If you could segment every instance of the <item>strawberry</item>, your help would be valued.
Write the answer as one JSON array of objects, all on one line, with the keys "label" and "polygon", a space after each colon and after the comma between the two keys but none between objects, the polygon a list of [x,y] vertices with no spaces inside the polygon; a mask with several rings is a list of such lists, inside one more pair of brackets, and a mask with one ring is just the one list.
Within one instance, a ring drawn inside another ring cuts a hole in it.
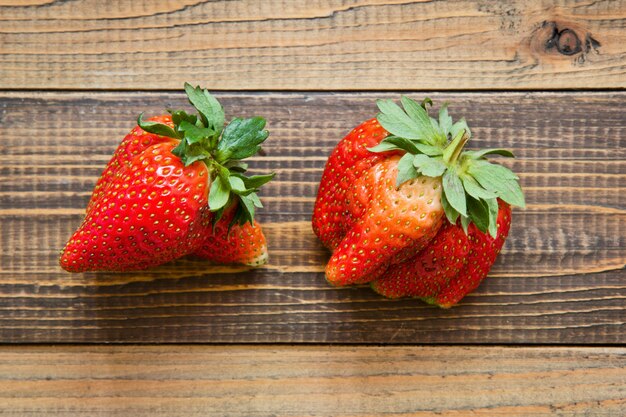
[{"label": "strawberry", "polygon": [[454,304],[480,283],[493,263],[507,235],[510,222],[510,204],[524,207],[524,198],[516,175],[503,166],[493,164],[485,158],[490,155],[513,156],[510,152],[498,149],[463,151],[464,146],[472,135],[464,119],[453,124],[445,105],[441,107],[438,120],[429,116],[427,107],[433,103],[427,98],[421,104],[402,96],[402,108],[389,99],[377,101],[381,113],[354,130],[339,143],[329,158],[323,174],[313,214],[313,231],[333,253],[326,268],[326,278],[333,286],[372,282],[375,290],[388,297],[417,296],[446,307]]},{"label": "strawberry", "polygon": [[140,114],[137,126],[122,141],[94,188],[84,221],[65,246],[60,259],[61,266],[71,272],[100,270],[113,271],[137,270],[156,266],[192,253],[222,263],[263,264],[267,258],[265,239],[260,227],[253,219],[255,207],[262,207],[256,191],[275,175],[244,176],[247,166],[241,160],[256,154],[268,134],[264,128],[265,120],[259,117],[244,119],[235,118],[225,128],[223,107],[205,90],[186,84],[185,89],[190,101],[198,111],[198,115],[190,115],[180,109],[144,122]]}]

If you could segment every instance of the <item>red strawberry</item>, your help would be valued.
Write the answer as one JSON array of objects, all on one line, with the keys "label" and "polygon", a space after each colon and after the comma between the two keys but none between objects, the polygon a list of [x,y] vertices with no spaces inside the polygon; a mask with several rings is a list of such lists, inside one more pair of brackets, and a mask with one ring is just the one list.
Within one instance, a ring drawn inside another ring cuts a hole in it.
[{"label": "red strawberry", "polygon": [[482,232],[473,224],[469,224],[467,236],[459,225],[445,224],[431,243],[413,258],[388,269],[384,277],[372,282],[371,286],[376,292],[390,298],[409,297],[418,297],[430,303],[448,308],[457,303],[466,295],[477,288],[489,271],[501,249],[508,234],[510,226],[511,210],[509,205],[499,200],[499,211],[497,221],[497,238]]},{"label": "red strawberry", "polygon": [[178,110],[145,122],[139,118],[138,126],[123,140],[97,183],[88,206],[85,220],[66,245],[60,259],[61,266],[72,273],[93,270],[120,271],[142,269],[162,264],[193,252],[223,263],[244,263],[258,265],[267,259],[265,241],[259,225],[253,221],[255,207],[262,207],[255,192],[274,175],[245,177],[246,166],[241,160],[256,153],[268,135],[263,118],[235,119],[224,129],[224,113],[218,102],[205,90],[187,84],[185,88],[190,101],[199,112],[198,117]]},{"label": "red strawberry", "polygon": [[[444,297],[433,299],[439,304],[447,306],[457,302],[464,295],[475,288],[488,270],[487,264],[492,265],[499,248],[488,246],[485,236],[497,236],[498,198],[518,206],[525,205],[516,175],[504,167],[489,163],[484,157],[493,154],[512,156],[508,151],[493,149],[481,151],[462,151],[471,134],[464,120],[453,124],[445,105],[441,108],[438,121],[428,116],[427,105],[433,103],[427,99],[421,104],[402,96],[403,109],[389,100],[377,102],[381,111],[375,121],[368,121],[341,141],[330,156],[323,175],[313,215],[313,230],[333,254],[326,268],[326,279],[335,286],[379,280],[372,285],[383,294],[392,297],[411,295],[425,298]],[[481,264],[481,269],[463,273],[465,262]],[[471,250],[474,240],[487,247],[483,252]],[[467,275],[460,284],[451,278]],[[507,234],[501,232],[497,237],[503,242]],[[445,213],[446,225],[439,231]],[[362,126],[370,126],[372,134]]]}]

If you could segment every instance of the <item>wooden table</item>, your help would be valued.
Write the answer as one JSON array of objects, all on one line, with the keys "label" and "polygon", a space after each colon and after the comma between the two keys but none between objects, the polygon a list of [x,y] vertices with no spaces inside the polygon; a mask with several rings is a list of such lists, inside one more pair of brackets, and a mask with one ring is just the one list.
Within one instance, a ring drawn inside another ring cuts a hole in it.
[{"label": "wooden table", "polygon": [[[626,1],[315,1],[103,1],[0,0],[0,124],[2,128],[0,181],[0,415],[127,416],[488,416],[626,416],[626,145]],[[465,115],[474,132],[474,147],[506,147],[519,156],[505,163],[520,174],[529,207],[514,211],[513,230],[489,278],[457,307],[444,311],[413,300],[386,301],[365,287],[330,288],[323,279],[323,266],[328,256],[311,231],[310,216],[324,162],[334,145],[350,128],[375,114],[375,98],[398,98],[401,90],[413,97],[450,102],[452,115]],[[58,251],[81,220],[91,190],[105,163],[140,111],[157,114],[166,107],[186,105],[181,89],[185,80],[213,90],[230,114],[266,116],[271,132],[265,155],[251,160],[254,171],[276,170],[279,176],[261,192],[266,207],[258,214],[268,236],[271,261],[264,268],[213,267],[191,257],[142,273],[65,274],[57,264]]]}]

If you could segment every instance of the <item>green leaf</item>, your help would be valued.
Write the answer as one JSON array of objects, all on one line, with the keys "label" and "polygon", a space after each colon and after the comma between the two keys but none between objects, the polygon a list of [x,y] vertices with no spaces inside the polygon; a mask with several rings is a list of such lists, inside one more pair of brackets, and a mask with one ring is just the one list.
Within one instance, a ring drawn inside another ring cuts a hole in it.
[{"label": "green leaf", "polygon": [[403,95],[401,99],[402,104],[406,112],[415,123],[423,136],[417,139],[423,139],[430,143],[432,138],[436,136],[436,132],[432,124],[431,119],[424,107],[423,107],[413,100]]},{"label": "green leaf", "polygon": [[239,194],[244,192],[247,191],[247,187],[245,186],[244,181],[236,176],[230,176],[229,178],[229,182],[231,190],[236,193]]},{"label": "green leaf", "polygon": [[211,129],[207,128],[200,128],[189,122],[185,120],[182,120],[179,126],[179,130],[184,132],[184,137],[188,144],[198,143],[202,143],[202,141],[216,135],[216,132]]},{"label": "green leaf", "polygon": [[253,193],[249,195],[250,201],[251,199],[255,207],[260,208],[264,207],[263,206],[257,194],[255,193]]},{"label": "green leaf", "polygon": [[397,145],[388,142],[384,142],[384,141],[373,147],[369,148],[366,149],[371,152],[378,153],[390,151],[398,150],[402,149],[397,146]]},{"label": "green leaf", "polygon": [[230,233],[232,226],[237,225],[242,226],[247,221],[246,218],[248,215],[244,210],[242,206],[244,205],[240,202],[239,202],[236,209],[235,214],[232,219],[228,226],[228,235],[230,235]]},{"label": "green leaf", "polygon": [[184,110],[176,110],[168,109],[167,111],[171,114],[173,123],[177,126],[183,121],[186,121],[190,123],[195,125],[198,119],[196,115],[191,115],[187,114]]},{"label": "green leaf", "polygon": [[229,199],[230,193],[230,185],[227,180],[226,183],[219,174],[215,178],[211,186],[209,193],[209,205],[210,211],[214,212],[224,207],[227,203]]},{"label": "green leaf", "polygon": [[421,169],[422,165],[426,164],[432,159],[426,155],[422,154],[418,154],[413,157],[413,166],[418,169]]},{"label": "green leaf", "polygon": [[217,175],[221,177],[225,184],[229,184],[229,178],[231,174],[230,170],[224,166],[214,163],[213,166],[215,167]]},{"label": "green leaf", "polygon": [[466,204],[466,198],[464,189],[461,181],[456,171],[450,168],[445,171],[443,178],[443,190],[450,205],[462,215],[467,217]]},{"label": "green leaf", "polygon": [[[509,170],[503,167],[491,164],[483,164],[476,166],[475,164],[468,167],[468,173],[474,177],[479,184],[487,190],[495,192],[501,199],[512,205],[520,207],[525,207],[525,202],[523,193],[517,180],[511,177],[515,175]],[[506,173],[509,177],[505,176]]]},{"label": "green leaf", "polygon": [[470,223],[470,219],[468,217],[462,216],[461,217],[461,225],[466,235],[468,234],[468,228]]},{"label": "green leaf", "polygon": [[509,169],[501,165],[494,164],[489,162],[485,160],[478,160],[476,161],[471,161],[468,167],[467,171],[473,174],[475,172],[481,172],[486,175],[492,176],[496,178],[511,180],[516,180],[520,178]]},{"label": "green leaf", "polygon": [[265,119],[261,117],[254,117],[245,119],[234,118],[231,122],[224,130],[222,138],[218,143],[217,150],[215,154],[216,160],[220,163],[230,160],[240,160],[256,154],[261,148],[259,145],[268,137],[269,132],[263,129],[266,123]]},{"label": "green leaf", "polygon": [[430,156],[438,156],[443,154],[443,150],[439,147],[418,142],[413,144],[415,145],[415,146],[420,152]]},{"label": "green leaf", "polygon": [[467,151],[466,154],[470,157],[474,159],[479,159],[487,155],[498,155],[506,157],[514,158],[515,156],[511,151],[503,149],[497,149],[485,149],[477,151]]},{"label": "green leaf", "polygon": [[213,230],[214,232],[215,230],[215,226],[217,223],[222,217],[226,207],[222,207],[222,208],[214,212],[215,213],[212,220]]},{"label": "green leaf", "polygon": [[172,154],[180,158],[180,159],[186,167],[197,161],[200,160],[208,159],[209,155],[205,152],[201,146],[195,144],[193,145],[189,145],[186,140],[181,140],[176,147],[172,150]]},{"label": "green leaf", "polygon": [[469,216],[471,220],[481,232],[486,232],[489,226],[489,215],[490,217],[489,209],[486,204],[479,200],[469,197],[467,200],[467,207]]},{"label": "green leaf", "polygon": [[391,100],[377,100],[377,105],[382,113],[377,114],[377,118],[382,127],[392,134],[397,136],[409,139],[423,139],[424,135],[412,119],[396,104]]},{"label": "green leaf", "polygon": [[393,150],[404,150],[410,153],[415,154],[420,153],[416,146],[411,140],[404,138],[396,136],[387,136],[381,143],[371,148],[367,148],[371,152],[383,152]]},{"label": "green leaf", "polygon": [[485,190],[474,178],[467,174],[461,177],[462,182],[466,192],[471,196],[476,199],[491,199],[496,197],[496,194],[494,192]]},{"label": "green leaf", "polygon": [[172,150],[172,154],[180,158],[183,163],[185,163],[186,155],[188,146],[187,141],[183,140],[181,140],[176,147]]},{"label": "green leaf", "polygon": [[223,165],[230,170],[232,172],[242,173],[246,172],[248,168],[248,164],[244,162],[240,161],[229,161]]},{"label": "green leaf", "polygon": [[[430,149],[421,151],[432,156],[441,154],[441,150],[436,148],[443,148],[448,141],[448,134],[453,134],[461,130],[466,130],[470,136],[471,134],[464,119],[452,125],[452,120],[448,113],[446,104],[440,109],[439,120],[428,116],[428,106],[433,104],[427,97],[421,104],[405,96],[401,97],[402,108],[390,100],[378,100],[377,104],[380,110],[377,118],[381,125],[393,135],[407,139],[423,141],[425,145],[431,145]],[[388,147],[375,148],[377,152],[387,151],[394,148]]]},{"label": "green leaf", "polygon": [[488,230],[490,235],[495,238],[497,237],[497,220],[499,209],[498,203],[496,198],[484,200],[484,201],[487,206],[489,210],[489,223]]},{"label": "green leaf", "polygon": [[276,173],[272,173],[264,175],[259,175],[241,178],[245,184],[247,188],[252,189],[257,189],[270,181],[275,177]]},{"label": "green leaf", "polygon": [[451,224],[455,225],[460,214],[455,209],[451,207],[445,196],[445,193],[442,193],[441,198],[442,207],[443,207],[446,217]]},{"label": "green leaf", "polygon": [[418,176],[417,170],[415,168],[413,164],[414,155],[407,153],[399,160],[398,165],[398,172],[396,180],[396,187],[398,187],[405,182],[409,180]]},{"label": "green leaf", "polygon": [[450,134],[452,138],[456,137],[458,133],[462,130],[465,130],[470,138],[471,138],[471,132],[464,118],[461,118],[460,120],[453,124],[451,128],[450,129]]},{"label": "green leaf", "polygon": [[144,131],[155,134],[172,138],[179,139],[182,137],[177,133],[169,126],[161,123],[150,121],[143,121],[143,112],[138,116],[137,123]]},{"label": "green leaf", "polygon": [[255,209],[253,200],[248,196],[240,196],[240,202],[241,202],[240,206],[243,212],[242,218],[243,222],[240,222],[240,225],[244,224],[246,221],[253,225],[253,218],[254,220]]},{"label": "green leaf", "polygon": [[504,186],[502,190],[498,193],[500,198],[511,205],[517,206],[523,208],[525,207],[525,200],[524,195],[520,186],[518,182],[514,180],[509,180],[504,182]]},{"label": "green leaf", "polygon": [[517,181],[513,180],[502,180],[495,182],[489,182],[484,178],[480,177],[476,177],[479,183],[486,188],[496,192],[499,198],[512,205],[524,208],[525,206],[525,201],[523,193]]},{"label": "green leaf", "polygon": [[420,165],[420,170],[421,174],[431,177],[438,177],[442,175],[447,168],[445,164],[441,159],[435,158],[429,158],[428,161]]},{"label": "green leaf", "polygon": [[453,122],[451,118],[448,113],[448,103],[444,103],[441,107],[439,111],[439,126],[442,132],[447,138],[450,133],[452,126]]},{"label": "green leaf", "polygon": [[438,139],[432,143],[436,143],[440,145],[447,143],[447,137],[440,128],[437,120],[436,119],[431,117],[430,120],[433,131],[433,135]]},{"label": "green leaf", "polygon": [[224,110],[218,101],[206,90],[202,89],[198,86],[194,88],[190,83],[185,83],[185,90],[191,104],[197,109],[201,116],[206,127],[208,127],[219,133],[223,130],[224,122]]},{"label": "green leaf", "polygon": [[197,153],[199,154],[187,155],[184,157],[183,162],[185,166],[188,166],[199,160],[202,160],[207,159],[207,155],[203,153]]}]

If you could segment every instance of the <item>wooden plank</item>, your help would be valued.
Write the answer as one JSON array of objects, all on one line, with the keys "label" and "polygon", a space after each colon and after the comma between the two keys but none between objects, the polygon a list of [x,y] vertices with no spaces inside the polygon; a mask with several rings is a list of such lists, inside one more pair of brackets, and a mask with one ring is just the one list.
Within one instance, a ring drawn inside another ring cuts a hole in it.
[{"label": "wooden plank", "polygon": [[452,416],[617,416],[626,414],[626,350],[622,348],[574,348],[432,347],[299,347],[251,346],[52,347],[0,348],[0,402],[3,415],[22,417],[46,415],[73,416],[299,416],[378,416],[382,415],[414,417]]},{"label": "wooden plank", "polygon": [[58,251],[79,223],[91,189],[107,159],[141,110],[156,113],[165,107],[184,106],[182,94],[140,93],[33,93],[0,93],[0,117],[4,135],[0,149],[5,158],[0,170],[0,341],[9,342],[176,342],[505,343],[549,343],[600,344],[625,342],[626,187],[626,121],[623,110],[626,93],[492,93],[432,94],[436,102],[450,101],[453,116],[465,115],[474,133],[475,146],[512,148],[520,157],[508,162],[520,175],[529,202],[527,210],[515,210],[512,232],[488,280],[458,307],[445,311],[412,300],[386,301],[365,287],[330,288],[321,273],[328,254],[314,237],[309,224],[313,201],[325,159],[334,145],[352,127],[375,113],[374,94],[231,93],[218,95],[231,114],[267,116],[271,133],[265,155],[250,162],[255,171],[277,170],[278,178],[261,193],[266,206],[259,214],[269,239],[270,264],[251,272],[239,267],[211,267],[199,259],[184,259],[150,271],[121,274],[67,274],[57,266]]},{"label": "wooden plank", "polygon": [[430,1],[408,2],[401,0],[334,0],[311,2],[282,0],[262,1],[199,1],[195,0],[123,2],[109,3],[96,0],[71,1],[37,0],[30,1],[0,0],[0,89],[179,89],[185,81],[200,83],[212,89],[231,90],[249,89],[280,90],[433,89],[509,89],[608,88],[624,88],[626,76],[626,0],[570,1],[512,0],[496,2],[473,0],[440,2]]}]

